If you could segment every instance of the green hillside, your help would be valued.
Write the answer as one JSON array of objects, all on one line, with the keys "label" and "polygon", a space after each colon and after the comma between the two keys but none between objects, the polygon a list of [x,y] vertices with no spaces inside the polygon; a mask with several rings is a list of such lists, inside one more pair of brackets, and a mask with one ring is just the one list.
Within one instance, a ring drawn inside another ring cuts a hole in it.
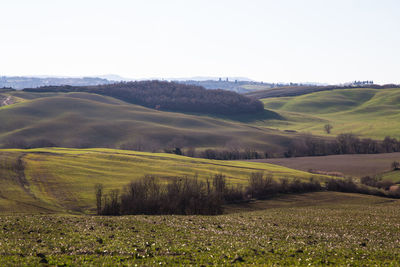
[{"label": "green hillside", "polygon": [[398,170],[394,171],[392,171],[383,173],[381,176],[383,180],[386,180],[391,181],[395,183],[400,183],[400,171]]},{"label": "green hillside", "polygon": [[301,178],[310,178],[311,174],[271,164],[235,161],[220,161],[192,158],[169,154],[140,152],[106,149],[79,149],[50,148],[46,149],[33,149],[29,150],[13,149],[0,150],[0,212],[6,213],[21,212],[33,213],[44,212],[84,212],[94,208],[94,185],[101,182],[106,190],[113,189],[120,189],[131,181],[140,178],[147,174],[156,176],[165,179],[175,176],[191,176],[198,175],[199,179],[211,178],[212,175],[221,173],[225,174],[230,184],[246,184],[249,175],[254,172],[271,173],[274,177]]},{"label": "green hillside", "polygon": [[293,130],[320,135],[327,135],[324,131],[324,125],[329,123],[334,127],[331,133],[332,136],[346,132],[351,132],[366,137],[382,139],[386,136],[390,136],[400,138],[400,89],[378,89],[356,88],[354,89],[343,89],[313,93],[294,97],[268,98],[262,100],[266,108],[277,112],[286,120],[279,120],[267,121],[265,125],[283,130]]},{"label": "green hillside", "polygon": [[20,140],[30,143],[44,140],[61,147],[110,147],[117,148],[125,144],[135,144],[134,149],[138,150],[138,142],[146,151],[159,150],[168,147],[194,147],[198,148],[219,147],[235,144],[244,148],[253,148],[270,152],[282,151],[282,147],[288,143],[295,134],[284,134],[278,131],[250,126],[243,122],[215,117],[160,111],[131,104],[109,97],[86,93],[33,93],[16,91],[8,94],[20,100],[17,104],[0,107],[0,146],[12,142],[8,147],[14,147],[13,142]]}]

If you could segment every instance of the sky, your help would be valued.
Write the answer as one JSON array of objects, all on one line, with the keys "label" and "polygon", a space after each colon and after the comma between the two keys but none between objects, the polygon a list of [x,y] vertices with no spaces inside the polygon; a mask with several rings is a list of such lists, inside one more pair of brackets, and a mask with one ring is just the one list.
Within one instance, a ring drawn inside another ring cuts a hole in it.
[{"label": "sky", "polygon": [[304,82],[343,83],[355,80],[372,80],[377,83],[400,83],[400,0],[199,0],[46,0],[0,0],[0,76],[54,75],[59,76],[91,76],[107,74],[115,74],[131,78],[162,78],[202,76],[222,77],[239,76],[266,82]]}]

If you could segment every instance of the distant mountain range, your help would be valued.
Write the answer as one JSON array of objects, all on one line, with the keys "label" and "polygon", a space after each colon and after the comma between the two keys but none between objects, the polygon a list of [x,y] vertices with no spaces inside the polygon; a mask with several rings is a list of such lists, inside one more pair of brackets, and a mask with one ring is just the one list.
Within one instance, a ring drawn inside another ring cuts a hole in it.
[{"label": "distant mountain range", "polygon": [[207,89],[220,89],[242,93],[268,89],[277,87],[297,85],[304,86],[302,85],[314,86],[318,84],[314,83],[301,84],[283,83],[270,83],[258,82],[245,77],[213,77],[201,76],[182,78],[160,78],[158,77],[142,79],[138,79],[128,78],[113,74],[106,74],[108,75],[103,75],[88,77],[47,76],[46,75],[36,76],[0,76],[0,88],[11,88],[19,90],[26,88],[35,88],[45,86],[58,86],[62,85],[79,86],[90,86],[104,84],[110,84],[120,82],[152,80],[156,80],[173,81],[184,84],[201,86]]},{"label": "distant mountain range", "polygon": [[58,85],[86,86],[91,85],[109,84],[114,82],[107,79],[100,78],[94,77],[81,77],[77,78],[73,77],[22,77],[12,76],[14,77],[6,76],[2,76],[0,79],[0,88],[12,88],[20,90],[26,88],[35,88],[43,86]]},{"label": "distant mountain range", "polygon": [[[128,78],[113,74],[109,74],[107,75],[101,75],[93,77],[77,77],[55,76],[48,76],[44,75],[38,76],[0,76],[0,88],[12,88],[18,90],[26,88],[35,88],[43,86],[57,86],[61,85],[82,86],[87,86],[103,84],[109,84],[119,82],[151,80],[175,81],[181,83],[202,86],[208,89],[222,89],[239,92],[247,92],[248,90],[239,87],[248,83],[255,83],[251,79],[243,77],[226,77],[222,78],[198,76],[199,77],[177,78],[160,78],[158,77],[142,79],[138,79]],[[240,80],[240,86],[238,83]]]}]

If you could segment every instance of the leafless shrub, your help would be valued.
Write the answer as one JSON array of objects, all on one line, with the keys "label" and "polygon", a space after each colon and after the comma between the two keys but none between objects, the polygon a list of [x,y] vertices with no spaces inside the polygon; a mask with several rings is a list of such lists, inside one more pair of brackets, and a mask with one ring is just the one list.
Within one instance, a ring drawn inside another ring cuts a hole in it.
[{"label": "leafless shrub", "polygon": [[162,184],[158,179],[153,176],[148,176],[138,181],[133,182],[125,188],[125,192],[122,196],[121,201],[121,209],[123,214],[214,214],[218,214],[222,213],[222,205],[224,201],[225,181],[223,176],[218,175],[213,178],[213,186],[208,182],[199,181],[197,178],[179,177],[172,178],[171,182],[167,184]]},{"label": "leafless shrub", "polygon": [[120,196],[118,190],[114,190],[104,196],[102,186],[97,185],[95,190],[98,213],[104,215],[135,214],[204,214],[213,215],[222,213],[224,204],[246,201],[250,198],[259,199],[266,199],[281,194],[314,192],[324,190],[342,192],[367,194],[380,196],[393,197],[400,197],[400,189],[390,186],[389,191],[385,190],[389,184],[380,188],[372,187],[366,184],[379,184],[375,179],[365,178],[362,180],[365,184],[357,184],[351,179],[328,179],[324,188],[319,181],[311,177],[308,182],[297,179],[290,181],[286,178],[281,179],[278,183],[271,175],[263,175],[263,173],[252,173],[249,178],[249,184],[245,191],[242,186],[227,186],[225,176],[220,174],[213,177],[211,183],[209,180],[203,181],[199,181],[196,177],[192,178],[184,177],[177,177],[171,178],[171,182],[167,183],[162,183],[159,179],[152,176],[146,176],[139,180],[132,182],[124,188],[124,193]]},{"label": "leafless shrub", "polygon": [[119,190],[111,190],[108,195],[104,195],[102,203],[101,215],[120,215],[120,203]]},{"label": "leafless shrub", "polygon": [[199,156],[203,158],[211,159],[224,160],[229,160],[250,159],[259,159],[264,158],[266,154],[268,157],[268,153],[262,153],[250,148],[247,148],[243,150],[231,150],[223,149],[225,150],[212,149],[208,149],[199,153]]},{"label": "leafless shrub", "polygon": [[340,179],[329,179],[326,183],[326,189],[329,191],[343,192],[350,193],[356,193],[373,195],[382,196],[388,196],[385,192],[380,189],[361,184],[361,185],[357,184],[350,178],[342,180]]},{"label": "leafless shrub", "polygon": [[308,172],[314,174],[324,175],[338,177],[344,177],[344,174],[340,172],[335,172],[325,171],[310,169],[309,168]]},{"label": "leafless shrub", "polygon": [[52,147],[56,147],[57,145],[53,142],[51,140],[45,139],[38,139],[33,141],[29,144],[29,148],[35,148]]},{"label": "leafless shrub", "polygon": [[361,183],[366,185],[376,187],[376,186],[378,182],[378,181],[377,177],[376,177],[365,176],[360,179],[360,181]]},{"label": "leafless shrub", "polygon": [[24,149],[29,148],[29,146],[27,142],[24,139],[16,137],[11,137],[7,139],[3,142],[3,148],[19,148]]},{"label": "leafless shrub", "polygon": [[263,173],[258,172],[260,173],[252,173],[250,176],[249,180],[248,193],[253,197],[251,198],[263,199],[267,198],[277,193],[278,191],[277,184],[272,178],[270,175],[266,175],[264,179],[264,177]]},{"label": "leafless shrub", "polygon": [[389,190],[391,186],[395,185],[395,183],[391,181],[387,180],[383,180],[385,181],[381,181],[377,182],[376,187],[379,188],[386,190]]},{"label": "leafless shrub", "polygon": [[245,194],[243,187],[244,186],[239,185],[234,186],[228,187],[227,187],[224,193],[224,199],[226,203],[233,203],[242,202],[247,200]]},{"label": "leafless shrub", "polygon": [[184,155],[190,157],[196,157],[197,153],[196,155],[196,149],[194,147],[190,147],[184,151]]},{"label": "leafless shrub", "polygon": [[126,142],[120,145],[119,148],[123,150],[143,151],[151,152],[155,152],[160,151],[162,146],[161,145],[157,140],[146,138],[138,138],[138,139],[131,141]]},{"label": "leafless shrub", "polygon": [[333,126],[330,124],[326,124],[325,126],[324,124],[324,129],[327,134],[330,134],[332,129],[333,129]]},{"label": "leafless shrub", "polygon": [[280,182],[275,181],[271,175],[267,175],[264,177],[262,173],[253,173],[250,177],[249,182],[249,186],[246,193],[250,194],[253,198],[260,199],[264,199],[269,198],[279,193],[283,194],[292,193],[300,193],[313,192],[322,190],[322,187],[318,180],[311,178],[306,182],[299,179],[295,179],[290,182],[289,179],[285,178],[281,179]]},{"label": "leafless shrub", "polygon": [[95,185],[95,189],[96,203],[97,215],[101,215],[102,214],[102,210],[103,192],[103,188],[102,184],[97,184]]},{"label": "leafless shrub", "polygon": [[365,185],[382,189],[387,190],[389,190],[392,185],[394,185],[395,184],[391,181],[385,180],[381,180],[381,178],[375,177],[365,176],[360,179],[360,182]]},{"label": "leafless shrub", "polygon": [[347,178],[349,179],[329,179],[326,183],[326,188],[328,191],[347,192],[356,192],[357,190],[357,186],[351,178]]},{"label": "leafless shrub", "polygon": [[391,165],[392,170],[396,171],[394,170],[400,170],[400,163],[397,161],[393,161]]},{"label": "leafless shrub", "polygon": [[311,179],[307,182],[303,182],[298,179],[294,179],[291,183],[289,183],[287,191],[284,193],[302,193],[311,192],[320,191],[322,188],[321,184],[316,180],[312,178],[309,178]]}]

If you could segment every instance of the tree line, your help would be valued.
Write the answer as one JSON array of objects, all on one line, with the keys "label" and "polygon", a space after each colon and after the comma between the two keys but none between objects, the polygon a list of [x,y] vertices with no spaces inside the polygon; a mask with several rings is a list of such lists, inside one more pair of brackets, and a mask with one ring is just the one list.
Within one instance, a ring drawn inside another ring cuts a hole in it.
[{"label": "tree line", "polygon": [[367,138],[361,139],[354,134],[350,133],[344,133],[338,135],[334,140],[316,138],[310,135],[300,139],[293,140],[284,155],[286,157],[313,156],[319,156],[343,154],[368,154],[385,153],[400,152],[400,141],[395,138],[387,137],[380,141]]},{"label": "tree line", "polygon": [[281,97],[298,96],[317,92],[326,91],[346,89],[356,89],[362,87],[362,88],[381,89],[399,88],[400,85],[396,84],[387,84],[383,85],[371,84],[366,85],[347,85],[343,86],[335,85],[322,86],[304,85],[306,86],[299,85],[285,86],[272,90],[268,89],[249,92],[245,94],[250,97],[258,99],[276,97]]},{"label": "tree line", "polygon": [[153,176],[146,176],[139,180],[134,181],[124,187],[121,194],[119,190],[113,190],[106,194],[101,183],[95,186],[96,203],[98,215],[168,214],[195,215],[195,214],[208,215],[222,214],[224,206],[229,204],[247,202],[257,199],[266,199],[274,197],[280,194],[293,194],[322,191],[357,193],[396,198],[400,198],[400,189],[388,190],[393,183],[373,183],[370,178],[363,178],[361,184],[355,183],[351,178],[345,179],[327,179],[324,184],[313,178],[306,180],[284,178],[279,180],[275,179],[270,175],[265,175],[261,173],[252,173],[249,178],[247,186],[238,185],[228,186],[224,175],[220,174],[215,175],[211,180],[201,181],[197,178],[179,177],[169,178],[170,182],[164,182]]},{"label": "tree line", "polygon": [[[134,142],[123,143],[115,148],[127,150],[154,152],[162,152],[198,158],[202,158],[218,160],[245,160],[284,157],[321,156],[347,154],[370,154],[400,152],[400,140],[388,136],[381,140],[375,140],[368,138],[359,138],[355,135],[350,133],[339,134],[335,139],[325,139],[315,136],[310,135],[298,136],[289,143],[280,151],[275,152],[259,150],[254,147],[250,148],[243,144],[236,146],[225,145],[225,148],[211,148],[203,149],[183,144],[179,140],[170,144],[162,144],[156,140],[142,138]],[[25,141],[25,139],[17,137],[8,137],[1,145],[2,148],[18,148],[25,149],[47,147],[56,147],[60,145],[46,139],[40,138],[35,140]],[[83,148],[93,147],[90,145],[82,146],[78,144],[72,147]]]},{"label": "tree line", "polygon": [[24,91],[35,92],[82,92],[93,93],[113,97],[131,103],[155,109],[170,111],[200,113],[223,115],[229,115],[250,114],[263,112],[264,108],[263,103],[258,100],[249,98],[240,94],[219,89],[215,90],[208,90],[202,87],[193,85],[189,85],[172,82],[156,81],[145,81],[125,82],[92,86],[47,86],[36,88],[30,88],[24,89]]},{"label": "tree line", "polygon": [[[311,135],[298,136],[283,148],[281,152],[272,153],[269,151],[263,151],[241,145],[236,147],[227,146],[224,148],[215,148],[201,149],[190,146],[186,146],[183,141],[177,140],[168,144],[162,144],[156,140],[142,138],[137,140],[137,142],[130,142],[121,144],[117,148],[125,150],[129,150],[155,152],[162,152],[192,157],[220,160],[244,160],[283,157],[323,156],[329,155],[350,154],[370,154],[400,152],[400,140],[388,136],[381,140],[376,140],[368,138],[360,138],[351,133],[339,134],[335,139],[326,139]],[[18,148],[25,149],[47,147],[56,147],[60,145],[49,140],[41,138],[29,141],[16,137],[10,137],[3,141],[2,148]],[[91,147],[90,145],[86,146],[77,146],[74,147],[82,148]]]},{"label": "tree line", "polygon": [[265,199],[273,196],[279,193],[300,193],[318,191],[321,189],[319,182],[312,180],[308,182],[303,182],[297,179],[291,182],[287,179],[284,179],[279,183],[272,179],[272,175],[264,178],[262,173],[253,173],[249,179],[249,184],[246,188],[240,185],[228,186],[224,175],[220,174],[215,175],[211,180],[201,181],[196,177],[191,178],[187,177],[177,177],[169,178],[169,182],[165,183],[158,178],[148,175],[139,180],[134,181],[123,188],[122,193],[118,190],[113,190],[106,194],[101,183],[95,186],[96,203],[98,215],[107,215],[154,214],[209,215],[213,215],[222,214],[224,205],[243,202],[252,199]]},{"label": "tree line", "polygon": [[[310,135],[305,135],[292,140],[287,146],[287,150],[283,152],[283,157],[321,156],[347,154],[370,154],[385,153],[400,152],[400,140],[388,136],[381,140],[376,140],[368,138],[363,138],[361,139],[354,134],[350,133],[339,134],[335,139],[325,139]],[[275,157],[280,157],[281,155],[272,154],[267,151],[259,151],[254,148],[230,149],[226,148],[216,149],[207,149],[199,151],[192,147],[185,149],[178,147],[170,149],[164,149],[164,152],[192,157],[220,160],[240,160],[259,159]]]}]

